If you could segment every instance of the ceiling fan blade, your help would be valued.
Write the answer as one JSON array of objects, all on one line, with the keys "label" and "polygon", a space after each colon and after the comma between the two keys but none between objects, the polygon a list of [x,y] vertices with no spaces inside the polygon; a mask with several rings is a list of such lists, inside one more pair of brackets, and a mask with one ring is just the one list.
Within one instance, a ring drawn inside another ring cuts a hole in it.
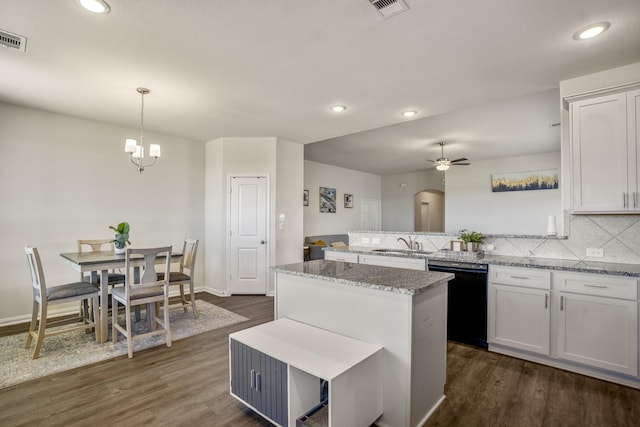
[{"label": "ceiling fan blade", "polygon": [[436,163],[436,160],[426,159],[424,160],[434,163]]},{"label": "ceiling fan blade", "polygon": [[453,163],[452,161],[451,166],[466,165],[470,165],[470,163]]},{"label": "ceiling fan blade", "polygon": [[466,158],[458,158],[460,159],[451,160],[451,163],[455,163],[457,162],[469,160]]}]

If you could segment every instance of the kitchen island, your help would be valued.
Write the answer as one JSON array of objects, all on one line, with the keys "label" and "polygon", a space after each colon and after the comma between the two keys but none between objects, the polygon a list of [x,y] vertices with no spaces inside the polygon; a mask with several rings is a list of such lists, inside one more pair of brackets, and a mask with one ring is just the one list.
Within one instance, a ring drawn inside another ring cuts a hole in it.
[{"label": "kitchen island", "polygon": [[383,347],[383,414],[375,423],[380,426],[399,427],[421,425],[444,399],[444,386],[446,378],[446,350],[447,282],[453,278],[453,274],[392,268],[323,260],[292,264],[273,268],[276,274],[275,303],[275,319],[286,318],[362,341]]}]

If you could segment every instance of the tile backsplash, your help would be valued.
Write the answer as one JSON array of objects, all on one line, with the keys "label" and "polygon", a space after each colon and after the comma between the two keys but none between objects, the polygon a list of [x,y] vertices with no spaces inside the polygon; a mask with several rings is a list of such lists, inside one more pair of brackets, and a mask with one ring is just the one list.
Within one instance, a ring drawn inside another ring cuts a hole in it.
[{"label": "tile backsplash", "polygon": [[[572,215],[567,213],[564,218],[566,236],[555,237],[504,235],[487,235],[484,240],[484,244],[494,245],[494,250],[485,253],[495,255],[520,256],[528,257],[619,263],[640,264],[640,215]],[[419,242],[424,251],[433,251],[449,248],[450,240],[457,238],[457,234],[445,233],[365,232],[355,231],[349,233],[349,244],[353,247],[405,248],[404,243],[397,241],[398,237],[406,237],[411,236],[413,240]],[[587,249],[602,249],[603,257],[587,257]],[[372,243],[379,238],[379,244]]]}]

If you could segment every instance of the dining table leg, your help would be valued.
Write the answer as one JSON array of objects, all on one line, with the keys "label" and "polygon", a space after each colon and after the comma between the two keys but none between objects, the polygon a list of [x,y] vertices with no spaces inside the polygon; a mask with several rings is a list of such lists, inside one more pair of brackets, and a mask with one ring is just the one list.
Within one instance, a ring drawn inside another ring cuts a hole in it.
[{"label": "dining table leg", "polygon": [[98,342],[103,343],[108,340],[108,313],[109,309],[108,284],[108,270],[100,270],[100,308],[99,312],[100,318],[100,325],[99,330],[100,332]]}]

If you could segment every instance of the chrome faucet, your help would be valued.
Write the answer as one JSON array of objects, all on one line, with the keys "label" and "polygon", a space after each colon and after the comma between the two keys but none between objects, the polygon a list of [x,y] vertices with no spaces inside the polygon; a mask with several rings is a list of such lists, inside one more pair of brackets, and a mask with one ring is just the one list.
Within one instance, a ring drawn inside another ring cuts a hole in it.
[{"label": "chrome faucet", "polygon": [[408,240],[408,241],[404,238],[403,237],[399,237],[397,240],[398,242],[402,241],[407,247],[409,250],[413,250],[413,247],[414,243],[411,237],[409,235]]},{"label": "chrome faucet", "polygon": [[418,241],[414,241],[411,236],[408,236],[407,239],[400,237],[396,240],[399,242],[402,241],[406,246],[409,250],[420,250],[420,244]]}]

